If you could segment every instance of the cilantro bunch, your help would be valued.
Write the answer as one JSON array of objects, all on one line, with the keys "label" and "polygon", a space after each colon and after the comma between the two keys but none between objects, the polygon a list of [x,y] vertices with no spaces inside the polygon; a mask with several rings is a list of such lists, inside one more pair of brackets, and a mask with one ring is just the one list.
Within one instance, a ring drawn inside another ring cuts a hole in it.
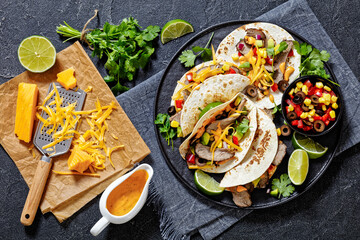
[{"label": "cilantro bunch", "polygon": [[331,75],[327,74],[324,68],[324,62],[328,61],[330,57],[330,55],[328,52],[324,50],[320,51],[319,50],[304,42],[304,43],[299,44],[299,42],[295,41],[294,42],[294,46],[296,50],[301,56],[300,75],[318,75],[328,80],[334,84],[338,85],[338,84],[329,80],[330,76]]},{"label": "cilantro bunch", "polygon": [[204,62],[212,59],[212,50],[209,48],[208,47],[211,42],[214,35],[214,32],[213,32],[210,37],[205,47],[194,46],[193,45],[192,50],[187,50],[183,51],[179,58],[178,58],[180,62],[184,64],[185,67],[192,67],[195,65],[195,61],[198,56],[200,56]]},{"label": "cilantro bunch", "polygon": [[170,124],[170,116],[167,114],[165,114],[159,113],[157,116],[155,121],[154,122],[158,127],[161,134],[165,139],[170,146],[170,141],[173,147],[173,139],[176,135],[176,131],[174,127],[173,129]]},{"label": "cilantro bunch", "polygon": [[[112,25],[107,22],[104,25],[102,29],[95,29],[85,34],[85,41],[93,48],[92,57],[96,56],[100,59],[106,57],[105,67],[108,71],[109,75],[104,78],[105,82],[112,85],[112,90],[114,94],[121,93],[129,89],[120,83],[120,80],[127,80],[132,81],[137,70],[146,66],[149,61],[150,57],[154,52],[153,41],[158,35],[160,31],[159,26],[149,26],[142,31],[136,19],[130,17],[122,20],[121,25]],[[60,24],[57,28],[57,32],[65,37],[70,38],[66,40],[81,38],[81,33],[64,22],[65,25]]]},{"label": "cilantro bunch", "polygon": [[271,188],[274,192],[274,190],[278,190],[278,198],[282,197],[280,196],[287,197],[288,197],[294,192],[295,188],[291,183],[291,180],[290,180],[288,175],[286,174],[282,174],[280,177],[280,179],[274,178],[272,181],[272,186]]}]

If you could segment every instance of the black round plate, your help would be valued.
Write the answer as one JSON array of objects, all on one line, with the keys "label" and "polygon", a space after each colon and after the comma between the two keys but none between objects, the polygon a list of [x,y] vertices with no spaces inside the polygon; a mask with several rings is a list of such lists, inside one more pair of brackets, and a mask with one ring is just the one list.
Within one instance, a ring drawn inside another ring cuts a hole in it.
[{"label": "black round plate", "polygon": [[[171,97],[177,82],[188,69],[183,66],[178,59],[182,51],[189,49],[193,46],[205,46],[212,32],[215,32],[212,43],[215,49],[225,36],[241,25],[251,23],[257,21],[232,21],[216,25],[206,29],[197,34],[181,47],[171,60],[166,68],[159,85],[156,98],[155,97],[154,121],[158,113],[166,113],[167,109],[170,105]],[[252,205],[246,209],[258,209],[276,206],[292,200],[308,190],[323,174],[334,156],[339,142],[334,139],[339,139],[341,125],[325,136],[314,138],[314,140],[329,148],[328,152],[322,157],[315,160],[311,160],[307,178],[301,186],[296,186],[295,191],[290,197],[278,199],[273,197],[266,193],[266,189],[256,189],[251,193]],[[169,167],[179,180],[196,193],[205,198],[220,205],[235,208],[239,208],[233,203],[231,193],[226,191],[219,196],[214,197],[210,197],[203,194],[197,189],[194,183],[194,170],[189,170],[186,163],[180,155],[178,149],[183,139],[175,139],[173,143],[173,147],[168,145],[159,132],[156,126],[154,126],[160,148],[165,159]],[[293,150],[290,137],[280,139],[288,146],[287,154],[277,170],[273,178],[277,178],[283,173],[287,173],[287,166],[289,157]],[[310,43],[302,37],[289,29],[284,28],[298,41]],[[285,122],[281,115],[278,113],[274,121],[277,127],[281,126]],[[336,81],[335,76],[327,64],[325,65],[333,81]],[[219,181],[224,174],[210,174]],[[199,56],[195,64],[196,65],[202,62]]]}]

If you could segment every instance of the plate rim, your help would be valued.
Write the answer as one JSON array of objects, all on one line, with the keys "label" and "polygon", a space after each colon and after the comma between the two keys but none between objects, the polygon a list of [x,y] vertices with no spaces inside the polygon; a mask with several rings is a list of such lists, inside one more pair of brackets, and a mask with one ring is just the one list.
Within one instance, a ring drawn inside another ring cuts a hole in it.
[{"label": "plate rim", "polygon": [[[178,180],[197,195],[215,204],[235,209],[253,210],[270,208],[284,204],[295,199],[310,189],[321,177],[325,172],[333,160],[339,146],[339,141],[337,141],[335,148],[329,157],[329,159],[316,174],[315,176],[308,184],[305,188],[301,189],[301,192],[296,192],[289,197],[279,199],[279,200],[271,203],[267,203],[260,205],[241,208],[232,203],[232,204],[221,202],[203,194],[197,189],[189,184],[180,174],[169,160],[164,148],[161,143],[161,136],[155,123],[153,125],[156,135],[157,142],[160,147],[161,153],[165,160],[167,165]],[[173,55],[166,67],[157,87],[156,94],[154,101],[153,116],[153,121],[155,121],[158,104],[158,100],[161,87],[165,79],[165,76],[168,72],[173,61],[176,61],[178,55],[193,42],[199,38],[211,32],[221,28],[239,24],[240,26],[246,24],[260,22],[274,24],[288,31],[291,35],[312,46],[315,46],[299,34],[290,29],[279,24],[273,23],[269,21],[249,20],[234,20],[220,23],[210,26],[196,34],[183,44]],[[324,64],[334,82],[338,83],[336,76],[328,63],[324,61]],[[342,120],[337,127],[337,131],[341,130],[343,125]],[[340,87],[338,91],[341,91]]]}]

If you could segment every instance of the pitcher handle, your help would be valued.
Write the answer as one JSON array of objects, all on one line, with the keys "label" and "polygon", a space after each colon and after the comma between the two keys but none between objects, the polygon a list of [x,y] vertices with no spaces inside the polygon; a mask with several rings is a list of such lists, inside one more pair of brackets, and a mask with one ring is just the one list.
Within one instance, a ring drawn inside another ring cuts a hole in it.
[{"label": "pitcher handle", "polygon": [[90,231],[90,233],[94,236],[96,236],[104,230],[110,223],[105,217],[102,217],[92,228]]}]

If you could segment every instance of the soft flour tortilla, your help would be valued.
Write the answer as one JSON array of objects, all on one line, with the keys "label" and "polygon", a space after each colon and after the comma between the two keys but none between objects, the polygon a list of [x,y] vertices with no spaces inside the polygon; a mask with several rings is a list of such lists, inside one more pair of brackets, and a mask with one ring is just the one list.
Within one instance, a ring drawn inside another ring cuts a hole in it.
[{"label": "soft flour tortilla", "polygon": [[257,113],[257,128],[253,142],[251,145],[250,149],[241,163],[226,173],[220,183],[220,187],[231,187],[240,185],[244,185],[257,179],[269,168],[276,155],[278,146],[278,139],[275,126],[271,119],[268,117],[264,111],[259,109]]},{"label": "soft flour tortilla", "polygon": [[257,109],[252,101],[249,100],[246,96],[239,92],[234,98],[227,102],[213,109],[212,109],[203,116],[196,125],[192,134],[180,145],[179,149],[181,156],[185,159],[186,154],[189,150],[191,138],[196,134],[198,129],[202,127],[204,122],[208,119],[213,117],[220,111],[224,109],[239,95],[243,98],[247,99],[245,106],[249,112],[248,116],[249,120],[249,129],[243,137],[239,142],[239,145],[242,149],[242,151],[238,151],[234,154],[236,158],[234,160],[230,160],[220,165],[209,168],[202,168],[202,170],[206,172],[217,173],[223,173],[228,171],[232,168],[239,164],[243,159],[249,150],[250,146],[253,141],[257,127]]},{"label": "soft flour tortilla", "polygon": [[[216,52],[216,57],[218,61],[224,61],[239,64],[239,61],[235,62],[232,58],[232,54],[239,54],[236,48],[236,44],[240,41],[240,39],[245,37],[246,33],[246,29],[252,28],[261,29],[265,34],[267,39],[271,38],[275,40],[275,44],[279,44],[281,42],[285,40],[294,40],[292,36],[288,32],[282,28],[274,24],[266,23],[258,22],[260,23],[253,23],[241,26],[232,32],[222,40]],[[289,83],[293,82],[299,75],[299,69],[301,61],[301,56],[294,49],[294,56],[289,58],[288,57],[287,66],[293,66],[295,70],[290,76]],[[270,102],[269,98],[265,96],[265,98],[255,101],[256,106],[260,108],[265,108],[270,109],[274,108],[274,103]],[[282,94],[279,90],[275,92],[272,92],[276,104],[279,105],[281,102]]]},{"label": "soft flour tortilla", "polygon": [[209,78],[203,83],[193,90],[188,98],[184,104],[181,113],[181,117],[180,121],[182,132],[184,137],[191,133],[199,119],[200,112],[202,111],[199,109],[203,109],[209,104],[217,101],[224,102],[224,103],[230,100],[247,86],[250,84],[250,80],[246,77],[239,74],[229,74],[225,75],[217,75]]}]

